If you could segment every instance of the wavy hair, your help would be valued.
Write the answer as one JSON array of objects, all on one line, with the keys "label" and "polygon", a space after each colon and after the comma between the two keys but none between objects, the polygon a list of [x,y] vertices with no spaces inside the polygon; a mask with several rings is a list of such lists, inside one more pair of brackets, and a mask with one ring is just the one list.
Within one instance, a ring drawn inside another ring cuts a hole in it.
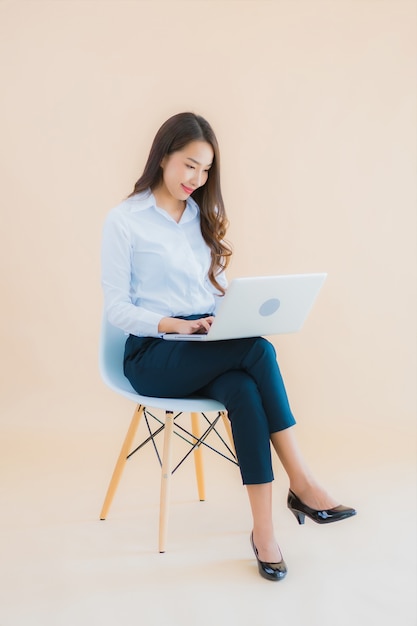
[{"label": "wavy hair", "polygon": [[208,178],[205,184],[194,191],[192,196],[199,206],[200,210],[200,226],[203,237],[210,249],[211,255],[211,262],[208,275],[210,281],[223,296],[226,290],[217,282],[217,275],[228,266],[232,252],[230,245],[224,238],[229,224],[227,218],[221,191],[220,176],[220,158],[218,142],[211,126],[203,117],[190,112],[183,112],[175,115],[168,119],[159,129],[153,141],[143,173],[134,186],[134,190],[129,197],[149,189],[154,190],[162,180],[163,171],[160,164],[165,156],[181,150],[189,143],[193,141],[205,141],[211,145],[214,155]]}]

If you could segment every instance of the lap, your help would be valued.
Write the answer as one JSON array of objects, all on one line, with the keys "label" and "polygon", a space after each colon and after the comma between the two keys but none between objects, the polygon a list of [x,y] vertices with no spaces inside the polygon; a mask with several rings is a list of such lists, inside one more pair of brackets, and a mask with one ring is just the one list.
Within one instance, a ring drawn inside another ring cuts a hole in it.
[{"label": "lap", "polygon": [[126,342],[125,357],[125,374],[136,390],[143,394],[148,395],[172,397],[180,397],[194,394],[219,376],[231,370],[239,369],[242,361],[254,346],[265,343],[271,345],[267,340],[260,338],[250,338],[211,342],[197,342],[167,341],[157,338],[139,338],[131,335]]}]

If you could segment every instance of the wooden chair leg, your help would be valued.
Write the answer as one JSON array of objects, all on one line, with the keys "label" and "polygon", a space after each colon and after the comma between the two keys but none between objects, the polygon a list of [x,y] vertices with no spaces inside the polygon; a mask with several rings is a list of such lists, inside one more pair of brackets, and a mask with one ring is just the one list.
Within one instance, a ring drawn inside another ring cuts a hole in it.
[{"label": "wooden chair leg", "polygon": [[103,505],[100,515],[100,520],[105,520],[111,505],[125,466],[128,454],[129,454],[137,429],[144,410],[144,406],[137,405],[124,441],[117,461],[110,481]]},{"label": "wooden chair leg", "polygon": [[236,453],[232,431],[230,421],[227,415],[227,412],[223,411],[221,413],[224,425],[230,441],[232,451],[236,458]]},{"label": "wooden chair leg", "polygon": [[167,535],[169,499],[172,468],[172,444],[174,421],[174,414],[170,411],[166,411],[165,418],[164,440],[161,477],[160,506],[159,529],[159,552],[165,552]]},{"label": "wooden chair leg", "polygon": [[[198,445],[194,450],[194,457],[196,476],[198,490],[199,500],[204,502],[206,498],[205,491],[205,485],[203,463],[203,453],[202,446]],[[199,417],[199,413],[191,412],[191,418],[192,432],[194,437],[196,441],[201,437],[201,433]]]}]

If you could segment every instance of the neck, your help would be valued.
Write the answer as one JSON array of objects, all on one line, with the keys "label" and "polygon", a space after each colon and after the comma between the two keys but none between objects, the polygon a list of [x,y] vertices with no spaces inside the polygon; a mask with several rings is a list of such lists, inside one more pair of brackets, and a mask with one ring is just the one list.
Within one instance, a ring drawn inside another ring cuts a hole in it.
[{"label": "neck", "polygon": [[178,222],[181,218],[186,206],[186,201],[178,200],[166,194],[160,189],[156,189],[152,191],[157,204],[157,206],[167,212],[174,220]]}]

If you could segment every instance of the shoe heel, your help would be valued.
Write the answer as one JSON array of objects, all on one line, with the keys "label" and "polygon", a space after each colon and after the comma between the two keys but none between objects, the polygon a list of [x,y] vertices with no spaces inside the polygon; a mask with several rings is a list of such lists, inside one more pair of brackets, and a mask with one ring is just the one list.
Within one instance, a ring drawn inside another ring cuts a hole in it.
[{"label": "shoe heel", "polygon": [[292,514],[293,513],[297,520],[299,524],[299,525],[303,525],[305,522],[305,514],[301,512],[291,509]]}]

